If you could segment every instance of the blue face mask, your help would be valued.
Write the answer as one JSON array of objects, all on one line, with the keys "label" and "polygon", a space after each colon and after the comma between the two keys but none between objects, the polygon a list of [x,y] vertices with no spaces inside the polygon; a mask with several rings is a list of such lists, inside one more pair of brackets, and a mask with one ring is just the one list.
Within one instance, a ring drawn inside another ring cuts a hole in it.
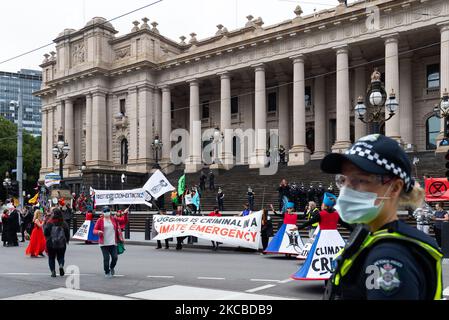
[{"label": "blue face mask", "polygon": [[[375,220],[379,215],[384,205],[384,200],[389,199],[389,197],[380,197],[375,193],[357,191],[347,187],[343,187],[340,191],[340,194],[337,200],[335,208],[343,221],[349,224],[366,224]],[[382,201],[379,205],[375,205],[376,199],[382,199]],[[388,193],[391,187],[391,185],[387,192]]]}]

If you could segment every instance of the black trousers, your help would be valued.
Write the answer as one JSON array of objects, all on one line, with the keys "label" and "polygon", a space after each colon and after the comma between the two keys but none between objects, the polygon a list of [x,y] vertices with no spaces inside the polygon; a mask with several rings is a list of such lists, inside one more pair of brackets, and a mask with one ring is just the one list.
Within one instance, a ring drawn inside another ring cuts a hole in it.
[{"label": "black trousers", "polygon": [[[157,246],[158,248],[162,248],[162,244],[160,240],[157,240]],[[165,239],[165,247],[168,248],[169,248],[169,240],[167,239]]]},{"label": "black trousers", "polygon": [[441,248],[442,240],[441,233],[441,229],[439,228],[434,228],[435,237],[439,247]]},{"label": "black trousers", "polygon": [[109,274],[112,268],[113,270],[116,266],[118,259],[117,245],[112,245],[110,246],[101,246],[101,250],[103,255],[103,261],[105,274]]},{"label": "black trousers", "polygon": [[48,254],[48,259],[49,267],[52,272],[55,271],[55,260],[56,258],[60,267],[63,267],[65,263],[65,257],[66,247],[63,248],[55,249],[51,248],[47,248]]},{"label": "black trousers", "polygon": [[7,234],[8,236],[8,245],[13,246],[18,246],[18,242],[17,231],[15,230],[8,230]]},{"label": "black trousers", "polygon": [[177,237],[176,240],[177,238],[177,242],[176,249],[182,249],[182,247],[183,241],[188,237]]},{"label": "black trousers", "polygon": [[263,249],[265,251],[268,246],[269,242],[269,237],[264,235],[261,236]]}]

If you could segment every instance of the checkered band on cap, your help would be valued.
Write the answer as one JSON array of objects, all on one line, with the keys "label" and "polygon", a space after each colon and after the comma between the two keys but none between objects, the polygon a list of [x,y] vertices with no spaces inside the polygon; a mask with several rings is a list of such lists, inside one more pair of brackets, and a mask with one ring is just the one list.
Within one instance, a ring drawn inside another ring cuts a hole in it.
[{"label": "checkered band on cap", "polygon": [[403,180],[406,186],[405,191],[408,192],[412,190],[414,184],[414,180],[400,167],[394,163],[382,157],[377,153],[370,149],[359,146],[354,146],[344,153],[347,155],[356,155],[363,158],[367,159],[373,162],[382,167],[393,174],[393,175],[397,176]]}]

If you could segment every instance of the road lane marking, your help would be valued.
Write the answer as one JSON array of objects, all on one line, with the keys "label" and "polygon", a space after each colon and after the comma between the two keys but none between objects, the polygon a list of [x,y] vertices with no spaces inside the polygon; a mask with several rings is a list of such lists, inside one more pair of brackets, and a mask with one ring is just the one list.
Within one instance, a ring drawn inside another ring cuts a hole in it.
[{"label": "road lane marking", "polygon": [[199,277],[196,279],[201,280],[227,280],[224,278],[208,277]]},{"label": "road lane marking", "polygon": [[259,287],[252,289],[244,291],[248,293],[253,293],[259,291],[271,288],[276,286],[277,285],[270,284],[268,285],[267,285]]},{"label": "road lane marking", "polygon": [[176,278],[173,276],[153,276],[149,275],[151,276],[147,276],[147,278],[161,278],[165,279],[163,278],[169,279]]},{"label": "road lane marking", "polygon": [[262,279],[250,279],[250,281],[257,282],[273,282],[280,283],[280,280],[263,279]]},{"label": "road lane marking", "polygon": [[281,284],[284,284],[295,280],[292,279],[290,278],[288,279],[286,279],[278,282]]}]

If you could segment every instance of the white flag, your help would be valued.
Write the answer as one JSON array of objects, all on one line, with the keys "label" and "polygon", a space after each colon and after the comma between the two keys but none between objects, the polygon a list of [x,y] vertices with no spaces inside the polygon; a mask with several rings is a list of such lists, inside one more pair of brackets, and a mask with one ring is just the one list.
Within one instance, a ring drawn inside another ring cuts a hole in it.
[{"label": "white flag", "polygon": [[175,189],[170,183],[163,173],[159,170],[157,170],[149,179],[143,188],[147,191],[156,199],[168,192],[175,190]]}]

